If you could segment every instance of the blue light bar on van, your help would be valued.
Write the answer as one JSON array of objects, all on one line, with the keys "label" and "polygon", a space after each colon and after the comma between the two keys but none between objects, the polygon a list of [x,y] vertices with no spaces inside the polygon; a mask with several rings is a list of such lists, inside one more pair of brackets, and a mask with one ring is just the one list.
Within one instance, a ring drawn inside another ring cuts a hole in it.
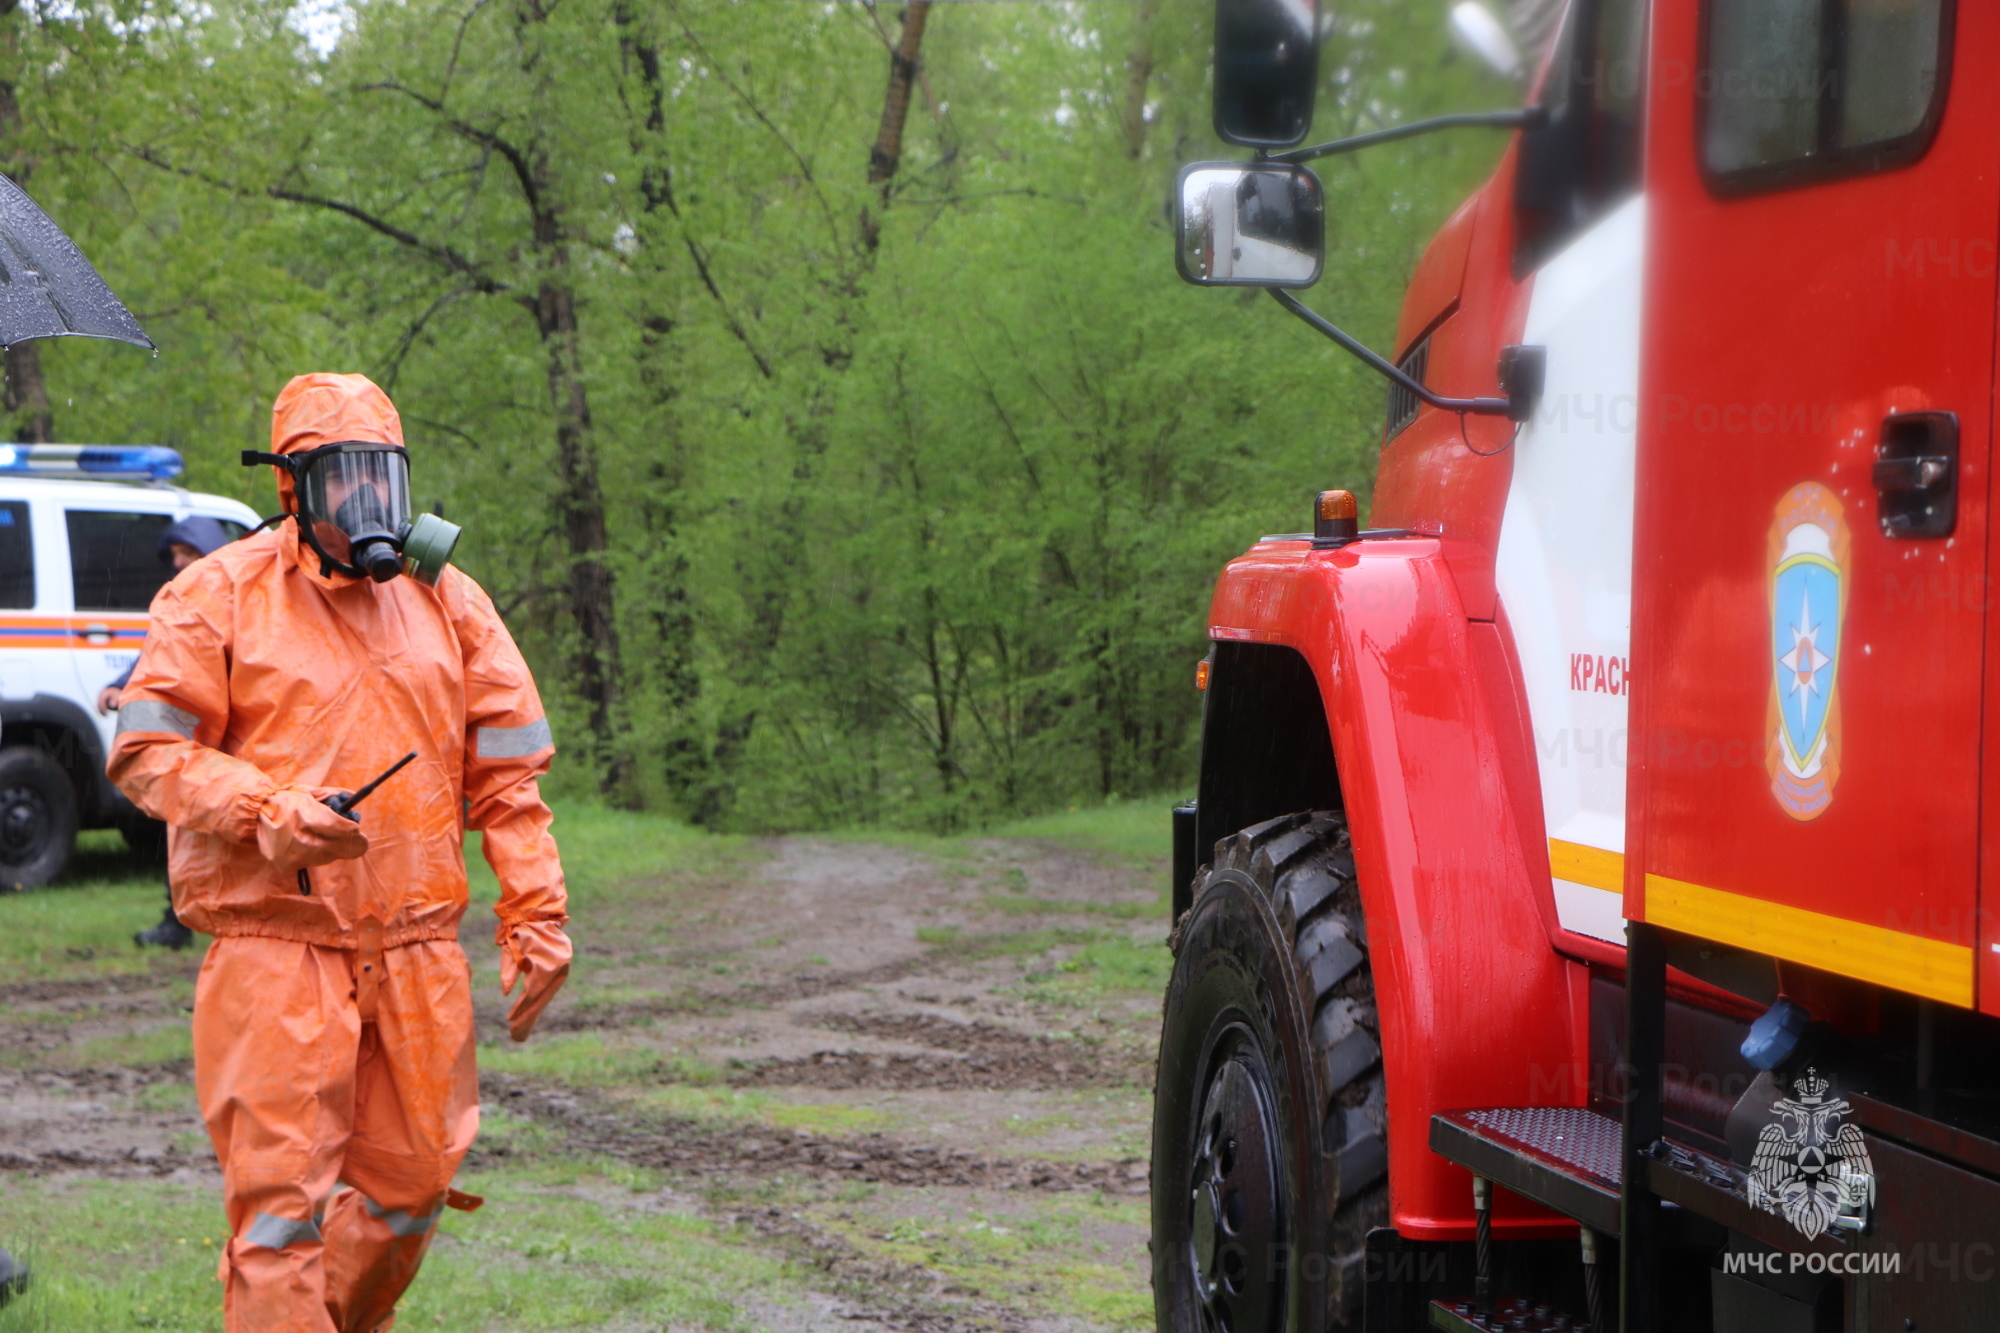
[{"label": "blue light bar on van", "polygon": [[67,479],[168,481],[184,472],[182,456],[174,449],[158,446],[0,444],[0,476],[29,476]]}]

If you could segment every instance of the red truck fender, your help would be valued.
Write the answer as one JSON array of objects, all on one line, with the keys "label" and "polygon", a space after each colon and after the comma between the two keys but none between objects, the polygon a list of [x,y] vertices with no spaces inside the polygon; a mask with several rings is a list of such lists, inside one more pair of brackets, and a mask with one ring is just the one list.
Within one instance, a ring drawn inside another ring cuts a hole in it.
[{"label": "red truck fender", "polygon": [[[1581,1105],[1587,1093],[1587,973],[1552,949],[1547,865],[1529,738],[1508,643],[1494,621],[1469,621],[1438,538],[1412,537],[1364,541],[1319,551],[1303,540],[1266,540],[1226,567],[1214,591],[1209,620],[1214,641],[1288,646],[1309,664],[1324,707],[1359,876],[1375,979],[1388,1098],[1391,1205],[1394,1226],[1411,1239],[1465,1239],[1473,1233],[1470,1174],[1429,1150],[1431,1115],[1464,1107]],[[1496,1205],[1494,1229],[1509,1234],[1568,1234],[1574,1225],[1511,1197]]]}]

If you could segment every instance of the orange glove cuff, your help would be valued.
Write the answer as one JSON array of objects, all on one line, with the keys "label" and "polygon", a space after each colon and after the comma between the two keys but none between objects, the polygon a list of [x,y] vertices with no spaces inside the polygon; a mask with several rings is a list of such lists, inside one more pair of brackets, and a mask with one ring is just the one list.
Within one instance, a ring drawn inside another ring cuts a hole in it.
[{"label": "orange glove cuff", "polygon": [[282,786],[267,797],[258,809],[256,839],[260,853],[284,875],[337,860],[359,857],[368,850],[368,841],[360,825],[326,807],[309,789]]},{"label": "orange glove cuff", "polygon": [[515,1042],[525,1041],[532,1032],[540,1016],[567,978],[574,950],[560,922],[529,922],[516,926],[501,937],[501,983],[503,995],[511,993],[517,981],[522,981],[522,992],[509,1013],[510,1035]]}]

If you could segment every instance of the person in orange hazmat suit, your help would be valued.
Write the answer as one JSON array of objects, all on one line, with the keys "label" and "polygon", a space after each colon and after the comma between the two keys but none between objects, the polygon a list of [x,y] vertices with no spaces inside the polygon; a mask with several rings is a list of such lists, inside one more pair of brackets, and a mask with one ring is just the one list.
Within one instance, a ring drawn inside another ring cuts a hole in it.
[{"label": "person in orange hazmat suit", "polygon": [[[168,823],[175,910],[190,927],[215,937],[198,976],[193,1025],[197,1097],[222,1167],[230,1237],[220,1260],[229,1333],[354,1333],[388,1328],[445,1206],[477,1206],[450,1185],[478,1125],[470,967],[456,939],[468,903],[462,833],[474,827],[502,889],[497,911],[503,994],[523,985],[508,1019],[513,1040],[525,1040],[569,971],[565,885],[538,782],[554,752],[533,677],[485,592],[455,568],[432,565],[427,578],[399,577],[398,555],[413,560],[406,458],[398,412],[378,386],[358,374],[295,377],[273,405],[273,452],[244,459],[276,464],[285,523],[230,545],[180,574],[157,595],[141,658],[125,691],[108,773],[143,811]],[[361,785],[412,749],[418,756],[349,818],[324,802]]]}]

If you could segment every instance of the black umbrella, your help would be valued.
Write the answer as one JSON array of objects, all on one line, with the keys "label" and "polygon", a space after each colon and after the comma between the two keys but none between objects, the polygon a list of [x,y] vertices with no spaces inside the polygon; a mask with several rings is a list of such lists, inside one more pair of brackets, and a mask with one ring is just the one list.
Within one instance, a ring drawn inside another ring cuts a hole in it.
[{"label": "black umbrella", "polygon": [[151,349],[154,344],[69,237],[13,182],[0,175],[0,346],[36,338],[75,335],[119,340]]}]

